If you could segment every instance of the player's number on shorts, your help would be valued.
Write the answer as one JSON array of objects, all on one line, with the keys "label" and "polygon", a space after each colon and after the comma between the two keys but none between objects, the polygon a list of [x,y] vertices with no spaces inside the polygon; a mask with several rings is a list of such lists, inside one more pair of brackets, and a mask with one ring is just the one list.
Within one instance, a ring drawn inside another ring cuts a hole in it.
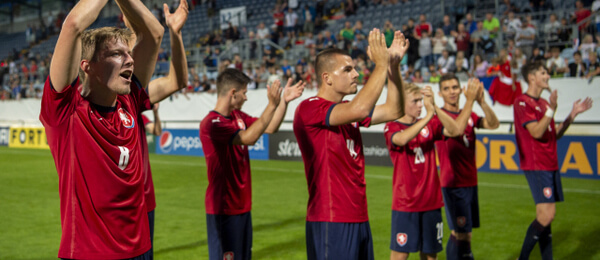
[{"label": "player's number on shorts", "polygon": [[421,147],[417,147],[413,149],[413,151],[415,154],[415,164],[420,164],[425,162],[425,158],[422,150]]},{"label": "player's number on shorts", "polygon": [[437,240],[441,241],[443,237],[443,222],[438,222],[437,224],[436,222],[437,234]]},{"label": "player's number on shorts", "polygon": [[127,166],[129,162],[129,149],[125,147],[119,146],[120,153],[119,164],[119,168],[122,170],[124,170]]}]

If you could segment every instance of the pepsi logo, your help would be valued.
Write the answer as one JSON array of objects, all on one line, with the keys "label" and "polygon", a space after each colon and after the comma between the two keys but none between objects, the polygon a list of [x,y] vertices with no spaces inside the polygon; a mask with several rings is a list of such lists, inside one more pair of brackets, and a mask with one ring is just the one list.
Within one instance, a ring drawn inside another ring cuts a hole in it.
[{"label": "pepsi logo", "polygon": [[132,128],[135,126],[135,122],[133,117],[125,110],[123,108],[119,108],[118,111],[119,116],[123,124],[126,128]]},{"label": "pepsi logo", "polygon": [[163,131],[159,139],[159,146],[162,152],[167,153],[171,151],[173,147],[174,142],[173,141],[173,135],[168,131]]},{"label": "pepsi logo", "polygon": [[543,193],[546,198],[549,199],[552,197],[552,189],[550,187],[546,187],[543,189]]},{"label": "pepsi logo", "polygon": [[397,233],[396,239],[398,244],[398,245],[402,246],[406,245],[408,237],[406,233]]}]

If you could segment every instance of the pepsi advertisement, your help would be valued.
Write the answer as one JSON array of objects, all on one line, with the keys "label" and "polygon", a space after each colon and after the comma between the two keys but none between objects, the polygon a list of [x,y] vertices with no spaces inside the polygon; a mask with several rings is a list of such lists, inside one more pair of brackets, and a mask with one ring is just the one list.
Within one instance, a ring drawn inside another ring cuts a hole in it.
[{"label": "pepsi advertisement", "polygon": [[[195,129],[163,129],[162,135],[155,137],[156,151],[157,154],[179,155],[198,156],[204,156],[201,142],[199,136],[199,130]],[[269,153],[268,149],[269,145],[269,137],[267,134],[263,134],[253,146],[249,146],[249,155],[250,159],[267,160],[269,159]]]}]

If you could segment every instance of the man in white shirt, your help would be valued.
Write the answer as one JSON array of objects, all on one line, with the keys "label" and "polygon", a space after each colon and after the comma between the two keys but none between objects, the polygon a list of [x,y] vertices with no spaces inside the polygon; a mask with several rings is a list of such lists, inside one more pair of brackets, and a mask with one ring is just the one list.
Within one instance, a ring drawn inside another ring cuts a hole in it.
[{"label": "man in white shirt", "polygon": [[552,78],[553,77],[562,77],[564,72],[565,73],[569,71],[569,70],[566,63],[564,58],[560,56],[560,49],[557,47],[553,47],[551,51],[552,57],[548,59],[546,63],[546,67],[547,67]]},{"label": "man in white shirt", "polygon": [[288,11],[285,16],[285,23],[284,25],[286,34],[288,34],[288,37],[294,37],[296,24],[297,24],[298,16],[294,11],[292,8],[288,8]]}]

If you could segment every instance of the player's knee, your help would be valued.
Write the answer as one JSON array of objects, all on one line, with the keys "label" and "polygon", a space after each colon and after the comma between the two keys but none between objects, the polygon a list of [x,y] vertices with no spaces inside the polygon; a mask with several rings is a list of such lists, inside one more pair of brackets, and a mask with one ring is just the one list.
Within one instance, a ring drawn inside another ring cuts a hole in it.
[{"label": "player's knee", "polygon": [[435,253],[430,254],[426,253],[422,253],[421,251],[420,256],[421,260],[433,260],[437,259],[437,254]]},{"label": "player's knee", "polygon": [[550,225],[554,218],[555,214],[555,212],[553,211],[546,211],[539,214],[537,219],[539,223],[543,226],[547,226]]},{"label": "player's knee", "polygon": [[404,260],[408,259],[408,253],[393,251],[392,249],[391,253],[390,260]]}]

